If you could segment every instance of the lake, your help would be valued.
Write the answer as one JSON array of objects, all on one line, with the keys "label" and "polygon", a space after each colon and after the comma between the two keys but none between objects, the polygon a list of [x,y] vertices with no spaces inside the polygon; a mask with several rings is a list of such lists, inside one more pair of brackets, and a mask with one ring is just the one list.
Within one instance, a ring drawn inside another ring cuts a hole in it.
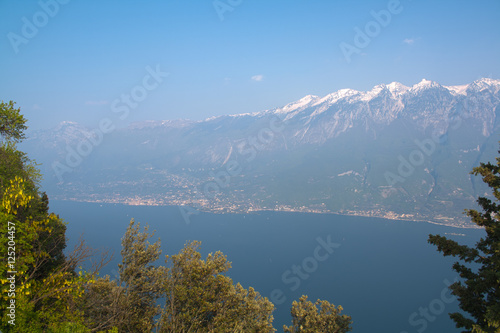
[{"label": "lake", "polygon": [[156,231],[156,236],[161,238],[163,254],[176,254],[188,240],[202,240],[202,255],[221,250],[233,264],[228,274],[235,282],[239,282],[246,288],[251,286],[276,304],[274,327],[282,333],[282,325],[291,323],[290,311],[291,303],[303,294],[309,295],[309,300],[325,299],[344,308],[343,312],[353,318],[353,332],[389,333],[436,332],[459,332],[447,314],[458,310],[458,303],[445,287],[458,276],[451,268],[454,258],[444,258],[427,240],[429,234],[441,234],[465,244],[474,244],[485,232],[481,230],[452,228],[420,222],[397,221],[374,218],[317,214],[277,212],[263,212],[252,214],[220,214],[202,213],[191,215],[189,225],[183,218],[178,207],[132,206],[113,204],[81,203],[66,201],[51,201],[50,210],[60,215],[68,224],[69,250],[82,233],[91,247],[114,249],[115,259],[102,273],[116,276],[117,264],[120,259],[120,243],[131,217]]}]

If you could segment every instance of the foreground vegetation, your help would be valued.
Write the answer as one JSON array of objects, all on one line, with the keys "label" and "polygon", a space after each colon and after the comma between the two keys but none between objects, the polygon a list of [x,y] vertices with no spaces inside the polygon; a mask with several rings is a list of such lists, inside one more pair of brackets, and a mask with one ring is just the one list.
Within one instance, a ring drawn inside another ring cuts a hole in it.
[{"label": "foreground vegetation", "polygon": [[484,182],[493,190],[493,200],[485,197],[480,197],[477,202],[484,212],[473,210],[466,210],[465,212],[475,224],[485,229],[487,235],[483,238],[473,247],[463,245],[439,235],[429,235],[429,243],[437,246],[438,251],[442,252],[444,256],[450,256],[458,257],[462,263],[456,262],[453,267],[463,280],[453,283],[450,287],[452,294],[457,296],[462,310],[466,312],[468,316],[457,312],[450,315],[457,328],[464,328],[466,332],[484,333],[491,332],[500,332],[500,190],[500,158],[496,158],[496,164],[486,163],[481,163],[479,167],[473,169],[472,174],[481,175]]}]

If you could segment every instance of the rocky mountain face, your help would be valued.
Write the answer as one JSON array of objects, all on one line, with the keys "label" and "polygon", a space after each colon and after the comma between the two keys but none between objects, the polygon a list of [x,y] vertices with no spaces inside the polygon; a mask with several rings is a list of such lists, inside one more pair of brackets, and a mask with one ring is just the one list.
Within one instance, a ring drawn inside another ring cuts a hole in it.
[{"label": "rocky mountain face", "polygon": [[65,121],[52,130],[32,132],[22,148],[39,162],[45,175],[44,187],[53,198],[143,204],[172,204],[188,206],[194,210],[247,211],[269,209],[341,213],[427,221],[464,226],[468,220],[462,213],[464,208],[473,208],[476,197],[488,193],[481,181],[468,173],[481,162],[493,161],[499,148],[500,80],[482,79],[464,86],[442,86],[435,82],[424,80],[410,88],[396,82],[378,85],[368,92],[343,89],[323,97],[309,95],[282,107],[255,113],[215,117],[200,121],[177,120],[138,122],[125,129],[116,129],[111,118],[103,119],[97,128],[90,129]]}]

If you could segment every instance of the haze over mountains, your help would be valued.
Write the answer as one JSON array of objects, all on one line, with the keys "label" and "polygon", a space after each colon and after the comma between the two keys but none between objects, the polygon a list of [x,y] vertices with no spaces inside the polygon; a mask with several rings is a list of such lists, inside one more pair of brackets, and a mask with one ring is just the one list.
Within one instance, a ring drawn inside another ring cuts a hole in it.
[{"label": "haze over mountains", "polygon": [[65,122],[50,130],[31,132],[22,148],[40,164],[45,178],[43,185],[51,198],[87,201],[120,202],[139,204],[185,205],[197,210],[226,211],[284,210],[328,212],[428,221],[464,226],[469,219],[462,214],[464,208],[473,208],[477,195],[485,195],[486,187],[469,172],[481,162],[493,161],[499,148],[500,80],[481,79],[463,86],[444,86],[425,79],[410,88],[396,82],[378,85],[368,92],[343,89],[323,97],[310,95],[282,107],[255,113],[214,117],[202,121],[174,120],[140,122],[123,129],[114,128],[120,117],[120,110],[112,110],[95,130],[70,122]]}]

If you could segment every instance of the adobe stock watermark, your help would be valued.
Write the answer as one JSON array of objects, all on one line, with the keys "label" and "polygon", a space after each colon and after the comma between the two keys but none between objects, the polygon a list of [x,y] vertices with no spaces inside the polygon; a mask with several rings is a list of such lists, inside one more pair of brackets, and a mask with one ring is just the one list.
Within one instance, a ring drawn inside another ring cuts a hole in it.
[{"label": "adobe stock watermark", "polygon": [[37,35],[40,29],[44,27],[49,23],[50,19],[55,17],[59,12],[61,5],[67,5],[71,0],[40,0],[38,3],[41,9],[33,14],[30,19],[24,16],[21,19],[23,24],[19,34],[12,32],[7,33],[7,37],[16,55],[19,51],[19,46],[23,44],[25,45]]},{"label": "adobe stock watermark", "polygon": [[243,2],[243,0],[214,0],[212,4],[220,20],[220,21],[224,21],[224,17],[225,13],[229,12],[233,12],[236,7],[240,6]]},{"label": "adobe stock watermark", "polygon": [[[298,265],[293,265],[282,273],[281,278],[283,284],[287,286],[290,291],[294,291],[298,289],[303,281],[309,279],[312,274],[317,271],[320,262],[324,262],[334,253],[334,249],[339,249],[340,244],[332,242],[331,235],[328,235],[325,240],[321,237],[317,237],[316,240],[318,244],[315,248],[312,256],[305,257]],[[284,303],[287,299],[284,292],[281,288],[272,290],[269,298],[273,304],[279,305]]]},{"label": "adobe stock watermark", "polygon": [[[83,132],[85,139],[79,141],[74,148],[68,144],[66,146],[66,155],[63,162],[58,161],[52,162],[52,168],[60,183],[62,183],[64,174],[71,172],[83,162],[84,158],[90,155],[96,147],[98,147],[103,141],[104,135],[111,133],[116,129],[115,123],[109,118],[104,118],[99,121],[98,127],[88,132]],[[170,73],[161,71],[160,65],[156,65],[155,69],[147,65],[145,69],[147,73],[143,78],[141,83],[131,88],[130,92],[121,94],[120,98],[115,99],[111,104],[111,112],[118,114],[119,120],[125,120],[129,115],[131,109],[135,109],[140,103],[146,99],[150,92],[156,89]]]},{"label": "adobe stock watermark", "polygon": [[393,16],[399,14],[404,10],[399,0],[390,0],[387,4],[387,9],[383,9],[377,12],[373,10],[369,12],[374,20],[372,20],[366,23],[363,29],[356,26],[354,28],[355,35],[353,39],[353,45],[346,42],[341,42],[339,46],[348,64],[351,63],[353,54],[360,54],[362,49],[366,48],[371,42],[375,38],[380,35],[381,31],[391,23]]},{"label": "adobe stock watermark", "polygon": [[[284,125],[281,119],[274,115],[270,120],[268,127],[263,128],[255,135],[249,136],[237,145],[239,155],[245,157],[245,161],[249,163],[257,157],[258,152],[263,150],[275,140],[277,135],[284,130]],[[212,180],[204,184],[201,189],[196,190],[195,199],[199,202],[204,202],[215,199],[218,194],[220,194],[222,189],[229,187],[232,178],[241,174],[243,170],[242,166],[234,157],[223,164],[223,168],[216,173],[210,170],[209,175]],[[200,214],[198,209],[189,206],[177,205],[186,224],[190,224],[190,216]],[[191,205],[195,207],[201,208],[200,203]]]},{"label": "adobe stock watermark", "polygon": [[429,157],[436,151],[437,145],[441,145],[447,141],[447,135],[442,135],[445,130],[445,134],[450,130],[455,131],[462,126],[463,120],[471,117],[463,111],[466,108],[460,108],[461,112],[456,115],[446,118],[441,126],[436,126],[433,131],[430,139],[428,138],[421,141],[415,139],[414,142],[417,148],[411,151],[407,158],[406,158],[400,154],[398,157],[399,164],[397,168],[397,174],[393,172],[387,171],[383,174],[387,183],[391,187],[400,182],[405,182],[405,180],[413,174],[417,167],[421,166],[425,161],[425,156]]},{"label": "adobe stock watermark", "polygon": [[[427,306],[421,307],[416,311],[410,314],[408,320],[409,325],[413,327],[415,330],[414,332],[422,333],[428,328],[429,324],[435,322],[438,316],[444,313],[446,306],[452,303],[457,300],[457,297],[451,294],[449,287],[452,283],[445,279],[443,282],[446,286],[441,290],[440,297],[436,298],[429,302]],[[399,333],[411,333],[406,331],[402,331]],[[453,282],[458,282],[457,276]]]}]

